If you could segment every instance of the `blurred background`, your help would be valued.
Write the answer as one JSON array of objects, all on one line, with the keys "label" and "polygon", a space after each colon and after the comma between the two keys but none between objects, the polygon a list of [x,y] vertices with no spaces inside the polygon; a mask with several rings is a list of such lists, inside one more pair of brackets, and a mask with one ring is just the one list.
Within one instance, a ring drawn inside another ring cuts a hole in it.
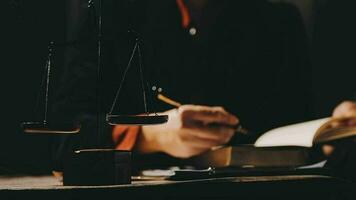
[{"label": "blurred background", "polygon": [[[1,76],[1,116],[0,157],[0,164],[8,169],[0,169],[0,173],[46,173],[50,171],[51,154],[49,150],[50,138],[46,137],[26,135],[21,132],[19,122],[33,119],[37,95],[47,55],[47,46],[50,41],[64,41],[66,29],[66,1],[60,0],[35,0],[31,1],[21,0],[4,0],[0,2],[1,16],[0,20],[1,58],[0,63],[2,71]],[[336,105],[343,100],[356,98],[356,37],[356,31],[354,19],[356,19],[356,1],[352,0],[270,0],[276,3],[284,2],[292,4],[298,7],[303,17],[309,39],[309,51],[312,61],[313,80],[311,86],[313,93],[313,118],[329,116]],[[54,73],[60,76],[61,57],[63,49],[58,47],[54,59]]]}]

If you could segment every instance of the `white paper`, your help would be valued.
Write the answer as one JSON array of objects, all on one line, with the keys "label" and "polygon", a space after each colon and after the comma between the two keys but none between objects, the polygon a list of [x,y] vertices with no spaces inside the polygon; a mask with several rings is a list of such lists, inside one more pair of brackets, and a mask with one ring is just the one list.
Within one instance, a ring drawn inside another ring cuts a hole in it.
[{"label": "white paper", "polygon": [[258,139],[255,143],[255,147],[263,147],[284,146],[295,146],[312,147],[313,143],[313,139],[316,132],[318,128],[322,126],[322,124],[326,123],[330,118],[321,119],[290,125],[270,130],[264,134],[260,137]]}]

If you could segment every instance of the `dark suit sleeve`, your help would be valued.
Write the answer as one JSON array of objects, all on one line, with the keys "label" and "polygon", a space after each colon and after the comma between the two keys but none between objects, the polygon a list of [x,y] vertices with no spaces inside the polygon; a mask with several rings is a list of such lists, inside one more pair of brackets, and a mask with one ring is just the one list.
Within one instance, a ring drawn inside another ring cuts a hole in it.
[{"label": "dark suit sleeve", "polygon": [[67,40],[68,44],[65,49],[63,74],[53,107],[54,112],[60,115],[64,115],[67,117],[77,118],[79,114],[95,113],[95,108],[96,96],[95,89],[98,85],[96,76],[97,68],[97,28],[95,14],[95,10],[91,6],[90,9],[85,1],[76,0],[74,1],[69,1],[68,9],[67,32]]},{"label": "dark suit sleeve", "polygon": [[[311,90],[312,86],[311,81],[312,69],[309,50],[309,39],[301,16],[298,9],[293,5],[284,3],[275,4],[273,11],[277,14],[276,22],[275,23],[279,32],[279,39],[281,43],[280,49],[281,53],[280,61],[281,65],[280,70],[278,91],[274,100],[279,103],[270,108],[270,112],[274,115],[273,119],[280,123],[275,125],[279,126],[309,120],[312,118],[312,105]],[[278,114],[272,110],[278,110],[280,118],[279,116],[274,114]]]},{"label": "dark suit sleeve", "polygon": [[288,72],[289,76],[283,81],[292,82],[291,87],[288,93],[296,98],[294,105],[290,105],[290,112],[300,113],[300,116],[295,116],[301,120],[309,120],[312,116],[312,99],[311,95],[312,83],[312,66],[310,56],[310,44],[305,25],[298,9],[290,4],[280,4],[281,16],[282,18],[281,22],[282,30],[286,32],[284,40],[285,47],[284,51],[286,56],[285,61],[286,65],[290,71]]},{"label": "dark suit sleeve", "polygon": [[81,123],[81,129],[79,134],[71,136],[56,136],[53,140],[52,150],[53,150],[54,169],[61,171],[64,160],[75,150],[89,148],[98,148],[111,147],[111,127],[105,122],[105,113],[99,113],[97,109],[98,98],[97,89],[99,86],[97,82],[97,65],[98,61],[97,46],[98,48],[96,10],[92,7],[88,7],[87,1],[75,0],[70,0],[68,4],[67,37],[68,40],[65,51],[64,66],[62,79],[53,104],[53,118],[58,121],[67,121]]},{"label": "dark suit sleeve", "polygon": [[246,103],[253,102],[257,105],[251,110],[247,110],[242,119],[246,118],[246,127],[255,127],[257,132],[262,133],[273,128],[309,120],[311,117],[311,107],[312,103],[311,96],[311,66],[308,43],[308,39],[302,19],[299,12],[296,7],[290,4],[280,3],[268,3],[259,5],[258,9],[259,30],[263,33],[258,33],[261,41],[257,52],[257,58],[254,62],[254,69],[258,70],[258,73],[254,73],[258,80],[254,83],[256,90],[260,93],[253,92],[251,97],[247,97]]}]

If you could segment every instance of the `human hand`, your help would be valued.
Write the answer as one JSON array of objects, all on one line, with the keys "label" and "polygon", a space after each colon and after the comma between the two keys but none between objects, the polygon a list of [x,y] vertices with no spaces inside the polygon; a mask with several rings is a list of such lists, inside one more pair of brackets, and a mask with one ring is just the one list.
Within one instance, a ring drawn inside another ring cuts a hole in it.
[{"label": "human hand", "polygon": [[[335,108],[333,112],[333,118],[339,118],[356,117],[356,102],[348,101],[344,101]],[[356,126],[356,118],[352,118],[350,119],[346,119],[334,124],[333,123],[333,127],[342,126]],[[323,145],[322,149],[324,154],[327,156],[330,156],[334,151],[335,147],[331,145]]]},{"label": "human hand", "polygon": [[[346,117],[356,117],[356,102],[348,101],[344,101],[335,108],[333,112],[333,117],[337,118]],[[352,126],[355,125],[356,125],[356,121],[355,119],[347,121],[349,122],[347,123]]]},{"label": "human hand", "polygon": [[205,152],[213,147],[225,144],[231,139],[235,131],[233,127],[239,123],[238,118],[228,112],[221,107],[214,107],[191,105],[184,105],[176,109],[170,110],[164,113],[168,115],[169,119],[166,124],[151,126],[143,126],[136,148],[140,152],[145,153],[164,152],[172,156],[182,158],[187,158]]}]

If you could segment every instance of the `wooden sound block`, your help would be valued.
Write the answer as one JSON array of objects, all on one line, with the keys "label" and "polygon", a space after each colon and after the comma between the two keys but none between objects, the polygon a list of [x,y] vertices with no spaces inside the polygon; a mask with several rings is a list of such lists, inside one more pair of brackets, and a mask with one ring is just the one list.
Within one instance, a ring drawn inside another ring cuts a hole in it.
[{"label": "wooden sound block", "polygon": [[63,183],[66,186],[81,186],[104,185],[131,184],[131,151],[123,151],[111,149],[83,149],[75,152],[67,158],[64,164]]}]

